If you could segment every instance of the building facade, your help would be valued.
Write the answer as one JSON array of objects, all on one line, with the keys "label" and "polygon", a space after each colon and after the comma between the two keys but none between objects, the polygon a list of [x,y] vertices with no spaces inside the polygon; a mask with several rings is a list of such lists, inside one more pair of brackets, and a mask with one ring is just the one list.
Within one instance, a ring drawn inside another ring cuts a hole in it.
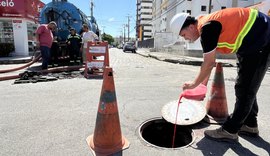
[{"label": "building facade", "polygon": [[38,0],[0,0],[0,44],[13,44],[15,49],[12,55],[19,56],[27,56],[31,55],[31,51],[34,50],[33,45],[35,42],[35,31],[38,25],[39,12],[44,5],[45,4]]},{"label": "building facade", "polygon": [[146,40],[152,38],[152,8],[153,0],[137,0],[137,7],[136,24],[136,36],[138,41],[141,41]]},{"label": "building facade", "polygon": [[[154,38],[154,48],[158,51],[170,48],[173,49],[178,49],[178,51],[189,50],[202,50],[199,40],[193,43],[185,41],[180,37],[171,33],[169,29],[169,24],[172,17],[176,14],[182,12],[188,13],[192,16],[196,17],[200,15],[206,14],[223,9],[233,7],[248,7],[253,5],[262,2],[262,0],[208,0],[173,0],[175,1],[167,0],[153,0],[153,16],[152,25],[153,27],[151,36]],[[177,40],[177,42],[173,41]]]}]

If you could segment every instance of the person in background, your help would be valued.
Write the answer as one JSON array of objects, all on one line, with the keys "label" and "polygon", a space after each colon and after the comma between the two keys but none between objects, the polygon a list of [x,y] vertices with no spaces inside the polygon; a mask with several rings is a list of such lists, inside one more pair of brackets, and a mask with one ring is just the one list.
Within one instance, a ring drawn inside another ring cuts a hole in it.
[{"label": "person in background", "polygon": [[86,56],[87,42],[90,41],[98,41],[99,39],[97,35],[92,31],[90,31],[88,26],[87,24],[83,24],[82,30],[83,28],[82,39],[82,55],[83,63],[87,62],[86,61]]},{"label": "person in background", "polygon": [[41,52],[42,60],[42,69],[47,69],[48,67],[50,56],[50,49],[52,45],[53,39],[53,35],[52,31],[53,31],[57,28],[57,24],[53,21],[52,21],[47,24],[42,24],[38,27],[36,31],[37,47],[39,47]]},{"label": "person in background", "polygon": [[170,28],[173,33],[182,37],[186,40],[194,41],[200,38],[203,51],[203,61],[198,75],[194,80],[183,84],[183,90],[188,89],[192,89],[196,87],[201,83],[210,75],[211,71],[215,65],[215,61],[217,52],[225,54],[235,53],[237,57],[237,76],[235,86],[235,93],[236,99],[234,111],[220,128],[213,130],[206,130],[204,133],[207,138],[218,141],[238,141],[238,134],[246,134],[252,136],[257,136],[259,133],[257,119],[258,112],[257,95],[259,88],[270,63],[270,17],[254,9],[248,8],[228,8],[202,16],[196,19],[190,16],[186,13],[180,13],[174,16],[170,22]]},{"label": "person in background", "polygon": [[49,58],[51,58],[50,62],[52,65],[53,66],[58,66],[59,60],[58,61],[59,51],[59,44],[57,38],[57,36],[54,36],[53,42],[51,47],[50,49],[50,53],[51,57]]},{"label": "person in background", "polygon": [[67,39],[66,43],[67,43],[68,50],[69,52],[70,60],[76,62],[76,60],[77,60],[79,56],[80,50],[82,39],[80,35],[75,32],[77,31],[73,28],[70,29],[70,34]]}]

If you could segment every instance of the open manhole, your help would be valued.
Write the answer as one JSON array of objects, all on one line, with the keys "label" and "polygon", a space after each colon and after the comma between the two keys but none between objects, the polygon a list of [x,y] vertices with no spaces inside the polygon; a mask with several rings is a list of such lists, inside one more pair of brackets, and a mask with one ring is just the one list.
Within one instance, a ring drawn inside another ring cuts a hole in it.
[{"label": "open manhole", "polygon": [[[174,131],[174,127],[175,125],[168,122],[162,118],[154,118],[148,120],[141,124],[139,128],[139,135],[141,139],[149,145],[154,147],[163,148],[172,148],[173,137]],[[177,125],[176,128],[176,133],[175,137],[174,148],[181,148],[186,147],[192,144],[194,140],[194,133],[191,129],[186,126],[181,126]]]}]

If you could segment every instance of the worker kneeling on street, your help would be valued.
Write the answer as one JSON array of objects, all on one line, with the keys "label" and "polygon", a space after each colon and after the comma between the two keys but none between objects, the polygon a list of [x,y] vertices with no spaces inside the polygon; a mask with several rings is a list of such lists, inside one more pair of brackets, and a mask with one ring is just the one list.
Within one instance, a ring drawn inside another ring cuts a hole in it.
[{"label": "worker kneeling on street", "polygon": [[215,130],[205,130],[205,136],[211,139],[219,141],[238,141],[238,133],[253,135],[258,135],[259,133],[257,119],[258,110],[257,97],[257,93],[269,65],[270,59],[269,55],[270,51],[270,18],[266,15],[254,9],[248,8],[229,8],[206,15],[202,16],[196,19],[185,13],[180,13],[174,16],[170,22],[170,28],[173,33],[181,36],[186,40],[195,41],[200,37],[203,50],[203,62],[198,75],[193,82],[185,82],[182,89],[192,89],[199,85],[206,77],[210,75],[212,69],[215,65],[216,53],[218,52],[226,54],[236,53],[238,62],[237,64],[238,74],[235,85],[235,91],[236,99],[234,111],[220,128]]}]

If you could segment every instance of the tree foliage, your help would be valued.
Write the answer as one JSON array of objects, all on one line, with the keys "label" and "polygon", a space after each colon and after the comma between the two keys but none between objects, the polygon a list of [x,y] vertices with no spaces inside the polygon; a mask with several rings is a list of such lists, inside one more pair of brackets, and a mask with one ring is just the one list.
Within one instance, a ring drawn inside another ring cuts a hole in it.
[{"label": "tree foliage", "polygon": [[109,43],[107,44],[112,44],[114,42],[114,38],[110,35],[105,33],[102,34],[102,39],[103,41],[107,41]]}]

